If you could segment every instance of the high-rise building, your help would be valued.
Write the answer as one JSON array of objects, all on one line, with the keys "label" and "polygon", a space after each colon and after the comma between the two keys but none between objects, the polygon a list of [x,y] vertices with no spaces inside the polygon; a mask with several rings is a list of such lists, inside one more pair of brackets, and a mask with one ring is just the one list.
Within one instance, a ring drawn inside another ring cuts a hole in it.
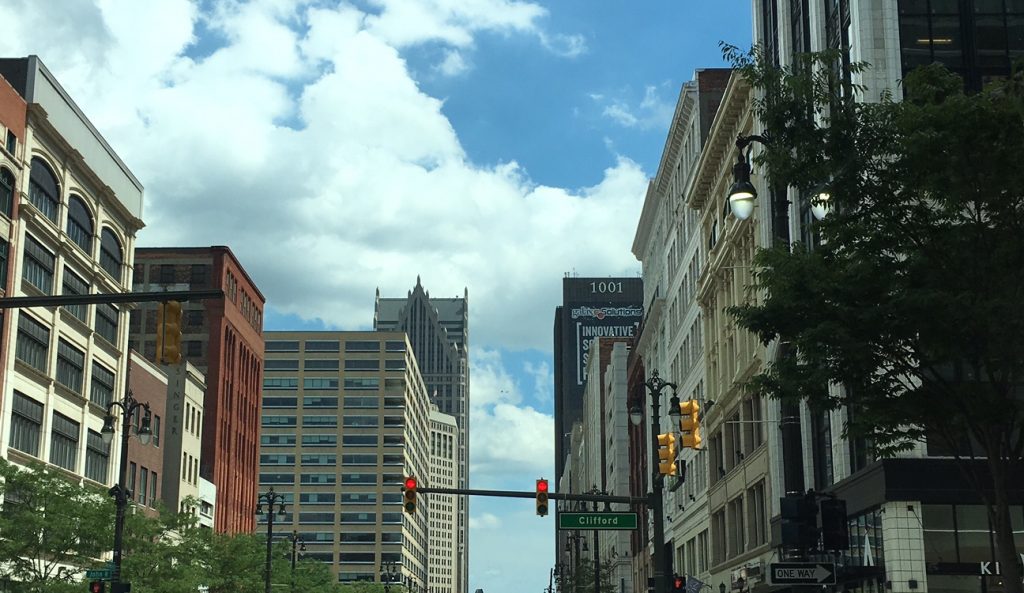
[{"label": "high-rise building", "polygon": [[[382,298],[378,290],[375,303],[374,328],[379,331],[404,331],[408,336],[432,402],[438,406],[440,412],[453,415],[459,428],[458,449],[458,487],[466,488],[469,481],[469,409],[470,379],[468,353],[469,335],[468,288],[462,297],[446,298],[431,297],[417,276],[416,286],[403,298]],[[469,547],[468,540],[468,497],[458,497],[458,538],[455,574],[457,579],[455,586],[458,593],[466,593],[468,586]]]},{"label": "high-rise building", "polygon": [[[458,525],[458,497],[453,495],[431,494],[429,512],[429,576],[428,593],[457,593],[456,584]],[[440,412],[435,404],[431,404],[430,417],[430,487],[455,488],[459,484],[458,444],[458,427],[454,417]]]},{"label": "high-rise building", "polygon": [[[0,284],[5,296],[29,296],[127,292],[132,285],[132,259],[136,232],[142,227],[141,215],[143,187],[37,56],[24,58],[0,59],[0,120],[4,142],[0,148]],[[61,468],[97,486],[115,482],[121,441],[115,437],[112,447],[103,443],[100,432],[108,403],[124,395],[129,361],[126,307],[102,304],[10,310],[4,313],[0,357],[3,372],[0,456],[16,463],[39,461]]]},{"label": "high-rise building", "polygon": [[[227,246],[196,248],[140,248],[135,251],[134,290],[151,292],[221,288],[225,298],[182,303],[182,357],[206,376],[206,391],[203,404],[200,476],[216,485],[215,529],[221,533],[252,532],[255,527],[253,509],[257,495],[256,487],[259,432],[259,402],[263,369],[263,351],[262,318],[265,299]],[[157,310],[154,303],[135,310],[131,317],[131,345],[152,361],[156,357]]]},{"label": "high-rise building", "polygon": [[555,467],[556,483],[561,484],[573,424],[582,420],[584,386],[590,354],[589,349],[594,337],[620,337],[631,338],[637,335],[643,316],[643,281],[639,278],[586,278],[564,277],[563,282],[563,305],[556,307],[554,323],[554,393]]},{"label": "high-rise building", "polygon": [[402,332],[266,332],[266,373],[263,383],[259,478],[261,492],[271,488],[285,497],[286,513],[274,520],[281,535],[296,530],[306,545],[306,556],[327,562],[340,582],[378,581],[384,564],[394,561],[420,588],[435,581],[428,579],[428,525],[431,497],[420,495],[415,513],[404,515],[402,487],[405,476],[416,476],[426,486],[429,473],[429,401],[408,337]]}]

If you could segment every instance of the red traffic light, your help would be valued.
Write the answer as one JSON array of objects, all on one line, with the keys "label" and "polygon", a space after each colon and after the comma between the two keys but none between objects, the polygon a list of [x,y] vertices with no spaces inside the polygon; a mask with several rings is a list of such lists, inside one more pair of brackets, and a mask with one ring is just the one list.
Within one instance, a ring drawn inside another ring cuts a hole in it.
[{"label": "red traffic light", "polygon": [[536,491],[540,493],[547,493],[549,490],[548,481],[545,479],[538,479],[536,482]]},{"label": "red traffic light", "polygon": [[417,481],[415,477],[410,476],[405,479],[404,485],[405,489],[410,490],[415,490],[417,487]]},{"label": "red traffic light", "polygon": [[91,581],[89,584],[89,589],[90,593],[104,593],[104,589],[105,589],[103,581]]},{"label": "red traffic light", "polygon": [[685,579],[680,576],[675,576],[673,584],[673,590],[680,590],[678,591],[684,590],[685,586]]}]

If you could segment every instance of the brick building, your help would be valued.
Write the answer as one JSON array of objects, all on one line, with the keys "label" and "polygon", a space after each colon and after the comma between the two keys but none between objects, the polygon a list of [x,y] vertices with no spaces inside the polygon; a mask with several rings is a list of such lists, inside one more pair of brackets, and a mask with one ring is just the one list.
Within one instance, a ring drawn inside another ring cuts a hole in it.
[{"label": "brick building", "polygon": [[[203,406],[200,476],[216,485],[215,531],[229,533],[252,532],[255,526],[253,513],[256,496],[260,398],[263,370],[263,351],[262,318],[265,299],[227,246],[195,248],[140,248],[135,251],[135,291],[224,289],[225,299],[183,303],[182,330],[182,357],[206,376],[206,390]],[[150,305],[133,312],[131,320],[131,345],[150,359],[155,359],[156,306]]]},{"label": "brick building", "polygon": [[[134,499],[140,506],[154,508],[161,498],[160,493],[166,475],[164,471],[164,450],[167,444],[164,438],[164,421],[166,417],[167,377],[160,369],[145,359],[137,352],[130,352],[129,386],[135,399],[150,406],[152,436],[149,443],[144,444],[137,438],[130,438],[128,448],[128,461],[127,486],[132,491]],[[141,407],[132,419],[136,429],[140,426],[144,411]]]}]

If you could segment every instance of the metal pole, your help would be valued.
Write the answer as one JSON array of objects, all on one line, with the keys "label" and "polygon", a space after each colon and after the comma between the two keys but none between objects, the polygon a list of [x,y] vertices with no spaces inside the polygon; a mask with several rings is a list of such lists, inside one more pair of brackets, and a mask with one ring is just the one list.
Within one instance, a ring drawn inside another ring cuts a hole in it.
[{"label": "metal pole", "polygon": [[[599,530],[593,530],[594,536],[594,551],[593,555],[594,561],[594,593],[600,593],[600,571],[599,548]],[[598,511],[598,503],[594,501],[594,511]]]},{"label": "metal pole", "polygon": [[128,502],[128,495],[126,485],[126,477],[128,462],[128,454],[129,432],[131,425],[131,414],[134,409],[133,400],[128,390],[121,403],[113,402],[121,408],[122,422],[121,447],[119,459],[119,469],[118,486],[114,494],[116,510],[113,559],[114,565],[113,582],[120,592],[123,553],[123,537],[126,509]]},{"label": "metal pole", "polygon": [[295,575],[297,555],[297,545],[298,539],[297,530],[293,530],[293,533],[291,537],[291,565],[290,586],[290,590],[294,593],[295,585]]},{"label": "metal pole", "polygon": [[[651,390],[652,402],[651,437],[652,449],[652,492],[651,505],[653,516],[653,524],[652,543],[654,547],[653,556],[653,570],[655,582],[654,593],[668,593],[665,575],[663,508],[663,477],[658,470],[657,460],[654,456],[659,449],[657,437],[660,431],[660,405],[661,387],[665,384],[660,381],[655,382],[652,378],[652,382],[658,386]],[[656,372],[653,378],[657,378]]]},{"label": "metal pole", "polygon": [[271,495],[268,507],[267,546],[266,553],[265,578],[265,593],[271,593],[271,562],[272,540],[272,530],[275,513],[274,504],[274,497]]}]

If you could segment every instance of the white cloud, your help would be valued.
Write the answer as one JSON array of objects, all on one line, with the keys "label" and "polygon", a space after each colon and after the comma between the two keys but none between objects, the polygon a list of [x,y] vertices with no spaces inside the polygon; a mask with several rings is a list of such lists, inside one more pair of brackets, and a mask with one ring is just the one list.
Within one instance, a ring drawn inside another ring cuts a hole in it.
[{"label": "white cloud", "polygon": [[660,85],[645,85],[643,97],[631,105],[628,91],[623,91],[609,96],[602,93],[589,93],[588,96],[602,107],[602,115],[612,120],[620,126],[645,130],[667,128],[674,113],[676,97],[669,92],[667,83]]},{"label": "white cloud", "polygon": [[502,527],[502,520],[494,514],[485,512],[470,517],[470,528],[475,530],[492,529],[496,529]]},{"label": "white cloud", "polygon": [[446,52],[443,60],[438,64],[436,68],[442,75],[451,77],[456,76],[465,72],[469,69],[469,65],[466,61],[462,53],[457,50],[451,50]]},{"label": "white cloud", "polygon": [[534,397],[541,402],[549,402],[553,400],[553,391],[554,379],[553,372],[549,364],[542,362],[536,365],[528,361],[524,365],[523,371],[534,379]]},{"label": "white cloud", "polygon": [[541,44],[551,52],[566,58],[575,58],[587,52],[588,48],[584,36],[577,34],[570,35],[562,34],[547,34],[542,31],[538,33]]}]

